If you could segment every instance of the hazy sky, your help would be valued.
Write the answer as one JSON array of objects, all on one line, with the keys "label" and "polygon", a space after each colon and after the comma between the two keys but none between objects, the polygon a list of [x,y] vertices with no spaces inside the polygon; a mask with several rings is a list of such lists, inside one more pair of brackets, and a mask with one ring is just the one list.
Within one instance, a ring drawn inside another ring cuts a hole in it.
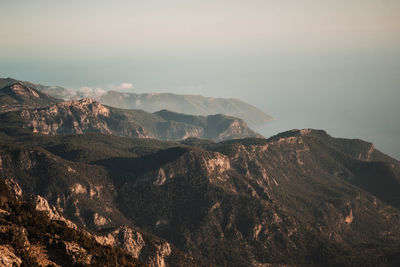
[{"label": "hazy sky", "polygon": [[383,151],[400,158],[400,26],[400,0],[289,0],[171,1],[167,0],[117,1],[0,0],[0,76],[68,87],[78,89],[85,86],[111,89],[122,83],[133,83],[135,92],[164,91],[212,96],[240,98],[259,107],[278,120],[259,130],[267,136],[291,128],[321,128],[336,136],[365,139],[373,142]]}]

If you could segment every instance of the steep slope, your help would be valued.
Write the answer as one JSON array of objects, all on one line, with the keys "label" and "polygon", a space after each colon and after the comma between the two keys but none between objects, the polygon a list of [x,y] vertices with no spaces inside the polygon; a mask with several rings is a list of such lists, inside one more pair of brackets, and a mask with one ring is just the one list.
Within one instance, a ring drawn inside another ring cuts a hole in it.
[{"label": "steep slope", "polygon": [[[124,138],[97,134],[62,136],[26,136],[2,141],[0,152],[0,174],[5,177],[16,177],[23,189],[42,195],[61,212],[76,223],[96,231],[103,229],[114,238],[124,229],[121,225],[136,226],[164,239],[174,246],[195,258],[220,266],[259,266],[263,264],[304,264],[352,266],[398,266],[400,259],[400,216],[398,196],[400,189],[399,162],[390,158],[375,150],[372,144],[359,140],[335,139],[322,131],[310,130],[296,130],[277,135],[269,139],[252,139],[234,140],[216,143],[193,139],[185,140],[183,144],[153,140]],[[113,241],[123,247],[125,242]],[[105,230],[111,227],[116,230]]]},{"label": "steep slope", "polygon": [[15,80],[17,79],[9,78],[0,78],[0,89],[6,86],[9,86],[15,83],[21,83],[25,85],[26,86],[44,93],[49,95],[57,99],[75,100],[83,98],[84,97],[79,96],[75,91],[58,86],[47,86],[27,81]]},{"label": "steep slope", "polygon": [[47,215],[45,211],[40,211],[35,208],[34,200],[25,195],[19,190],[15,192],[13,189],[19,189],[16,184],[6,180],[0,179],[0,262],[1,266],[133,266],[145,266],[142,262],[132,256],[123,250],[99,244],[90,234],[68,227],[64,221],[53,219]]},{"label": "steep slope", "polygon": [[[116,196],[115,183],[102,167],[67,161],[32,144],[45,142],[48,149],[74,159],[78,158],[84,163],[86,159],[93,158],[100,159],[106,156],[103,152],[108,151],[110,155],[143,155],[158,149],[175,145],[154,140],[136,139],[133,146],[132,141],[111,136],[84,135],[67,137],[63,136],[52,137],[36,136],[30,139],[10,145],[9,141],[2,140],[6,146],[2,144],[0,150],[0,177],[16,177],[22,188],[31,194],[38,195],[35,199],[37,209],[46,213],[50,220],[63,221],[62,225],[66,224],[75,229],[75,225],[62,217],[62,213],[75,222],[79,229],[92,229],[91,234],[83,231],[85,236],[89,235],[91,244],[97,246],[116,246],[121,248],[136,259],[138,258],[149,266],[202,266],[201,262],[183,253],[171,244],[136,227],[119,212],[114,200]],[[21,196],[21,191],[16,184],[16,191]],[[84,155],[86,148],[91,155]],[[47,198],[55,207],[48,205]],[[61,266],[71,266],[64,262]],[[99,244],[92,244],[94,240]],[[73,150],[65,150],[69,147]]]},{"label": "steep slope", "polygon": [[[158,136],[169,136],[174,133],[170,131],[174,129],[174,124],[178,123],[197,126],[201,131],[198,136],[190,136],[186,135],[184,139],[191,137],[199,137],[212,140],[219,141],[230,139],[234,139],[246,137],[263,137],[252,130],[240,119],[220,114],[206,116],[196,116],[177,113],[166,110],[162,110],[154,113],[152,113],[160,117],[168,122],[160,128],[160,131],[164,131]],[[160,138],[163,139],[169,139],[169,138]],[[177,138],[170,138],[173,139]]]},{"label": "steep slope", "polygon": [[51,97],[46,94],[31,88],[19,82],[0,88],[0,113],[15,110],[26,108],[36,108],[51,105],[61,101],[52,97]]},{"label": "steep slope", "polygon": [[[87,132],[97,132],[130,137],[147,138],[156,138],[166,140],[178,140],[190,137],[209,138],[217,141],[235,138],[252,137],[260,137],[260,135],[251,130],[247,126],[241,119],[219,115],[205,117],[187,116],[174,113],[174,116],[166,116],[167,112],[161,112],[152,114],[139,110],[123,110],[104,106],[97,102],[90,99],[64,101],[47,107],[23,109],[22,110],[0,114],[0,128],[7,132],[14,132],[22,129],[36,133],[49,135],[62,134],[81,134]],[[184,121],[178,119],[183,117],[188,118]],[[207,123],[198,123],[202,121]]]},{"label": "steep slope", "polygon": [[20,81],[10,78],[0,79],[0,88],[10,85],[17,82],[21,82],[27,86],[43,92],[56,98],[68,100],[75,100],[85,98],[90,98],[104,104],[118,108],[129,109],[141,109],[151,113],[165,109],[171,110],[175,112],[196,115],[200,115],[204,116],[218,114],[223,114],[243,119],[246,123],[252,126],[258,125],[272,120],[272,117],[257,108],[238,99],[211,98],[198,95],[178,95],[170,93],[149,93],[141,94],[117,92],[118,91],[109,91],[99,95],[95,92],[91,94],[75,91],[57,86],[46,86],[24,81]]}]

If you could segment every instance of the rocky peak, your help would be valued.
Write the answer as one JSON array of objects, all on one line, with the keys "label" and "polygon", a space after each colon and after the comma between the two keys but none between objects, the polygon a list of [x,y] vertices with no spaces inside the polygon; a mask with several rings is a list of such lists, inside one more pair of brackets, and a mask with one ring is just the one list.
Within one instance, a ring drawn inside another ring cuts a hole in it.
[{"label": "rocky peak", "polygon": [[14,196],[18,199],[22,197],[22,190],[19,185],[14,179],[8,178],[4,180],[4,182],[7,186],[10,192],[12,192]]},{"label": "rocky peak", "polygon": [[57,103],[60,101],[47,95],[20,82],[15,82],[0,89],[0,113],[15,110],[19,110],[25,108],[36,108],[45,106]]},{"label": "rocky peak", "polygon": [[45,212],[47,216],[48,216],[50,220],[62,221],[69,227],[74,229],[78,229],[78,227],[74,223],[69,220],[65,219],[56,209],[54,206],[50,206],[45,198],[42,197],[38,195],[34,197],[34,201],[36,210]]},{"label": "rocky peak", "polygon": [[64,101],[51,107],[50,106],[50,111],[53,112],[61,112],[68,113],[72,114],[74,112],[78,112],[92,116],[97,116],[101,115],[105,116],[109,116],[110,112],[110,109],[100,104],[100,103],[89,98],[85,98],[80,100],[76,100]]},{"label": "rocky peak", "polygon": [[38,98],[40,97],[38,93],[34,89],[30,88],[19,82],[15,83],[10,86],[9,85],[10,90],[15,96],[29,98],[31,97]]},{"label": "rocky peak", "polygon": [[147,263],[152,267],[159,267],[172,266],[169,257],[176,249],[169,243],[156,237],[152,237],[131,227],[125,226],[121,226],[114,229],[109,229],[105,232],[97,234],[95,237],[100,244],[121,247],[136,258],[138,258]]}]

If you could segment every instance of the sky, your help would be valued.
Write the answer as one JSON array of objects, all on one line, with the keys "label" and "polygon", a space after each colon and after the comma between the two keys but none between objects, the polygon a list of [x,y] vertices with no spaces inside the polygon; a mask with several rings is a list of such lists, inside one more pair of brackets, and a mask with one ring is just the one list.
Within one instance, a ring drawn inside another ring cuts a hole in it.
[{"label": "sky", "polygon": [[163,0],[130,1],[76,0],[69,1],[49,0],[0,0],[0,76],[77,89],[100,88],[105,90],[120,89],[135,92],[171,92],[183,94],[198,94],[214,97],[239,98],[256,106],[273,116],[276,120],[256,129],[267,137],[282,131],[294,128],[311,128],[324,129],[333,136],[362,139],[373,142],[383,152],[400,159],[400,58],[400,0],[247,0],[212,0],[193,1]]}]

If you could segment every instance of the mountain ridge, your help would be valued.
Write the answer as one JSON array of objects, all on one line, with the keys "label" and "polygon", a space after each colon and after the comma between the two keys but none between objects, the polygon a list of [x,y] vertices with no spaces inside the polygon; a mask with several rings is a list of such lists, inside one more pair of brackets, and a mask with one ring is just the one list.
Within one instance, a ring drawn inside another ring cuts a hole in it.
[{"label": "mountain ridge", "polygon": [[20,82],[17,82],[0,88],[0,113],[4,112],[17,110],[25,108],[37,108],[46,106],[52,104],[56,104],[62,101],[49,96],[46,94],[29,87]]},{"label": "mountain ridge", "polygon": [[[363,265],[368,264],[396,266],[396,252],[400,246],[400,213],[396,194],[383,194],[366,186],[372,178],[376,187],[385,188],[387,179],[394,177],[393,192],[400,190],[400,177],[395,170],[399,168],[399,162],[392,160],[387,161],[375,148],[370,154],[371,144],[357,140],[332,138],[326,132],[307,129],[284,133],[269,139],[252,138],[226,141],[218,143],[191,140],[174,142],[106,136],[97,134],[60,136],[30,136],[19,138],[23,148],[12,148],[5,143],[1,145],[2,175],[19,177],[18,181],[27,191],[40,193],[72,220],[95,231],[124,224],[128,222],[166,240],[184,252],[218,266],[257,266],[261,264],[316,264]],[[370,172],[369,165],[377,163],[387,166],[382,172],[378,167],[369,179],[360,179]],[[29,150],[23,143],[34,145]],[[53,166],[48,171],[42,166]]]},{"label": "mountain ridge", "polygon": [[[9,127],[9,131],[17,131],[21,128],[31,132],[51,135],[58,134],[73,133],[80,134],[84,132],[99,132],[118,135],[145,138],[157,138],[165,140],[178,140],[190,137],[200,137],[218,141],[227,139],[249,137],[247,136],[262,137],[253,131],[240,119],[219,114],[206,117],[185,115],[171,112],[162,111],[151,114],[140,110],[125,110],[105,106],[96,101],[87,98],[79,100],[60,101],[36,90],[19,83],[0,88],[0,99],[5,103],[0,111],[0,118],[3,127]],[[16,88],[27,96],[22,99],[12,99],[19,105],[9,105],[10,99],[9,94],[15,95],[14,90]],[[178,119],[185,117],[185,122]],[[165,119],[168,113],[169,119]]]},{"label": "mountain ridge", "polygon": [[20,82],[59,99],[71,100],[75,100],[83,98],[91,98],[103,104],[119,108],[128,109],[142,109],[151,113],[164,109],[169,109],[175,112],[194,115],[201,115],[206,116],[220,113],[225,115],[237,117],[241,118],[248,124],[252,126],[258,125],[272,120],[273,118],[259,109],[238,99],[232,98],[220,98],[206,97],[199,95],[182,95],[170,93],[144,93],[140,94],[128,92],[108,91],[102,94],[91,93],[81,93],[58,86],[46,86],[29,82],[21,81],[10,78],[0,79],[0,88],[13,83]]}]

